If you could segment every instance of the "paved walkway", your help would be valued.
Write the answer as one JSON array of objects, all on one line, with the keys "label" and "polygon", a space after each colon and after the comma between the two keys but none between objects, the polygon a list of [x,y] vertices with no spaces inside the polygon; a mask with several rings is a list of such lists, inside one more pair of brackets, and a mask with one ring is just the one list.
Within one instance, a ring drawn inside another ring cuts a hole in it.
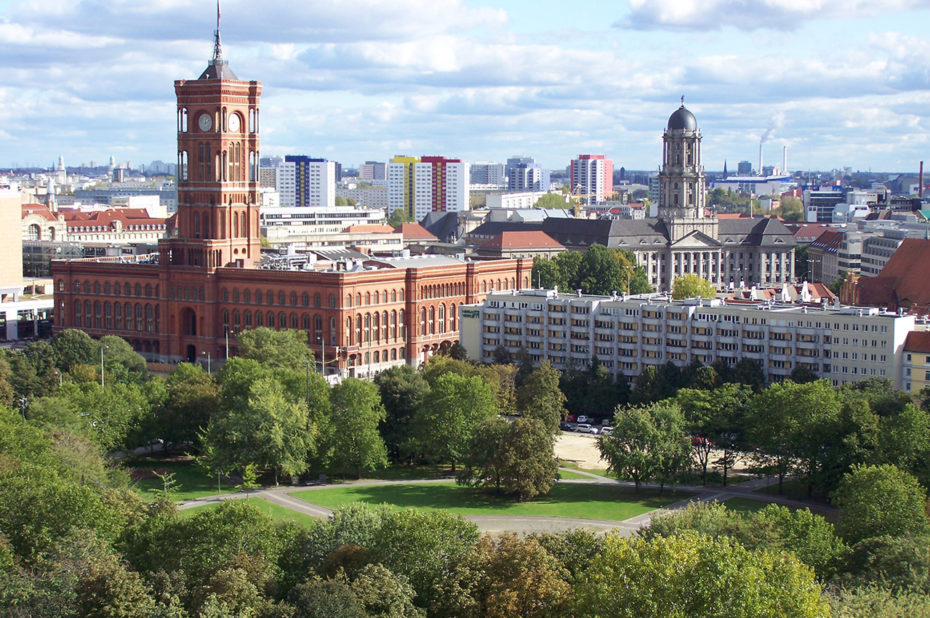
[{"label": "paved walkway", "polygon": [[[753,493],[757,490],[777,483],[777,478],[768,477],[725,487],[679,486],[673,489],[686,494],[682,499],[665,507],[648,512],[623,521],[612,521],[577,518],[522,516],[482,515],[465,516],[466,520],[474,522],[481,531],[492,533],[515,532],[521,533],[552,532],[581,528],[596,531],[613,531],[624,536],[631,536],[641,528],[649,525],[654,517],[683,508],[693,502],[724,501],[734,496],[799,508],[806,508],[825,514],[836,512],[834,508],[795,500],[776,495]],[[231,500],[253,497],[261,498],[278,505],[314,517],[325,518],[333,514],[331,509],[288,495],[297,491],[303,492],[329,489],[334,486],[326,484],[313,486],[289,486],[267,487],[247,492],[231,493],[182,501],[177,504],[180,510]],[[608,484],[634,487],[634,483],[608,478],[579,470],[561,469],[562,471],[588,477],[584,479],[566,479],[558,482],[569,484]],[[373,480],[347,481],[342,485],[377,486],[397,484],[417,484],[446,483],[448,479],[391,480]],[[640,488],[659,489],[659,484],[643,483]],[[665,491],[672,490],[666,485]]]}]

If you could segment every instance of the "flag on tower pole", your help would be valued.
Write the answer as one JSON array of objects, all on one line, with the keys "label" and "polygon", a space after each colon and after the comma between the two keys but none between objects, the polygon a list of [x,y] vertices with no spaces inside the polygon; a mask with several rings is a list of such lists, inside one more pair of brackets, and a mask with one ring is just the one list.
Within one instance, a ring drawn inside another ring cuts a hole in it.
[{"label": "flag on tower pole", "polygon": [[219,31],[221,15],[220,0],[217,0],[217,28]]}]

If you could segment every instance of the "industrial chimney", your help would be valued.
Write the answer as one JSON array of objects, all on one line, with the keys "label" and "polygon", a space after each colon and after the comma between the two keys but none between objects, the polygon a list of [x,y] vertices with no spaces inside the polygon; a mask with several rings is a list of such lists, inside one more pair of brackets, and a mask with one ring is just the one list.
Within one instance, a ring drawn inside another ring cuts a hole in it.
[{"label": "industrial chimney", "polygon": [[763,148],[764,140],[760,140],[759,149],[759,165],[758,172],[760,176],[764,176],[763,167]]},{"label": "industrial chimney", "polygon": [[787,145],[783,145],[783,165],[782,172],[783,176],[788,174],[787,157]]},{"label": "industrial chimney", "polygon": [[922,199],[924,186],[924,173],[923,168],[924,162],[920,160],[919,177],[918,197]]}]

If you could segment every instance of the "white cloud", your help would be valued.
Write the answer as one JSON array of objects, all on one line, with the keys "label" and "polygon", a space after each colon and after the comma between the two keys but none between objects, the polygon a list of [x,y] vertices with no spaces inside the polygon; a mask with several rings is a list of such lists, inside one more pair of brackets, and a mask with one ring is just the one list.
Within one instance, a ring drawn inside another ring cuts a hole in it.
[{"label": "white cloud", "polygon": [[794,29],[806,21],[829,19],[845,19],[917,8],[926,8],[925,0],[630,0],[631,12],[627,17],[617,22],[618,26],[637,29],[706,30],[728,26],[743,30],[771,29],[786,30]]}]

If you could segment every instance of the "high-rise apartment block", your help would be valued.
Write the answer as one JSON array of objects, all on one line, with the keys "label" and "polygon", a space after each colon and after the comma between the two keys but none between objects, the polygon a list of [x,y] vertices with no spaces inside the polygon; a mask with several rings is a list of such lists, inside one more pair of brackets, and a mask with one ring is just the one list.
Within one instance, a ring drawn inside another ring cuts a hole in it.
[{"label": "high-rise apartment block", "polygon": [[470,180],[471,184],[480,185],[488,185],[505,186],[507,177],[504,164],[498,163],[472,163],[470,166]]},{"label": "high-rise apartment block", "polygon": [[389,213],[402,208],[417,222],[431,212],[458,212],[469,209],[469,189],[468,164],[458,159],[449,159],[439,156],[426,156],[421,158],[406,156],[395,156],[388,165],[388,201]]},{"label": "high-rise apartment block", "polygon": [[383,162],[367,161],[359,166],[359,172],[358,176],[359,180],[386,180],[386,163]]},{"label": "high-rise apartment block", "polygon": [[288,155],[282,164],[276,168],[275,187],[279,194],[282,206],[333,206],[335,202],[336,163],[322,158],[312,158],[300,155]]},{"label": "high-rise apartment block", "polygon": [[508,159],[504,170],[507,177],[507,186],[509,191],[548,191],[550,187],[550,171],[540,167],[533,158],[516,156]]},{"label": "high-rise apartment block", "polygon": [[570,182],[573,193],[581,196],[581,203],[586,204],[600,203],[609,200],[613,192],[613,162],[603,155],[581,154],[570,163]]}]

